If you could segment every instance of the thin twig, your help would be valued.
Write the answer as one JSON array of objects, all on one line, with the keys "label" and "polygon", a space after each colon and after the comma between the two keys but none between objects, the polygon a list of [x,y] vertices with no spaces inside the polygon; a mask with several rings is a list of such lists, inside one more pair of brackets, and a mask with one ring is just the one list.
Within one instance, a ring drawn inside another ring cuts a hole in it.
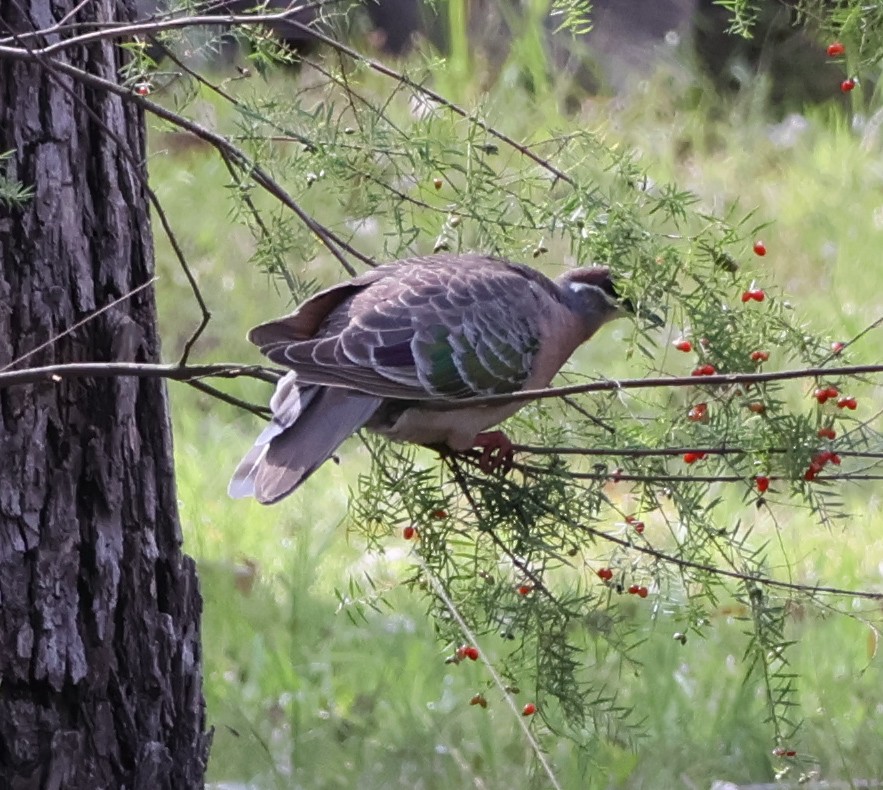
[{"label": "thin twig", "polygon": [[[530,746],[546,774],[554,790],[562,789],[542,749],[511,696],[506,690],[506,683],[486,656],[486,652],[482,650],[480,656],[482,662],[507,703]],[[441,582],[418,554],[417,559],[432,588],[461,630],[465,638],[472,644],[479,644],[475,633],[466,622]]]},{"label": "thin twig", "polygon": [[449,410],[539,400],[570,395],[595,392],[606,392],[630,389],[649,389],[667,387],[707,387],[755,383],[760,384],[772,382],[798,379],[842,376],[846,377],[883,372],[883,364],[846,366],[838,368],[818,368],[796,369],[765,373],[737,373],[682,377],[670,376],[598,381],[585,384],[524,391],[459,400],[431,401],[421,401],[421,408],[433,410]]},{"label": "thin twig", "polygon": [[154,283],[158,279],[155,275],[148,281],[133,289],[107,304],[90,313],[85,317],[68,328],[53,336],[48,340],[13,360],[0,369],[1,374],[28,358],[51,345],[55,344],[59,339],[75,331],[93,320],[103,313],[131,297]]},{"label": "thin twig", "polygon": [[16,386],[44,383],[56,383],[63,380],[82,378],[106,378],[124,376],[143,378],[161,378],[183,381],[209,377],[226,378],[248,377],[275,384],[283,374],[280,370],[257,365],[246,365],[230,363],[220,363],[184,366],[172,364],[124,362],[94,362],[90,363],[72,363],[30,368],[18,371],[0,372],[0,389]]},{"label": "thin twig", "polygon": [[190,386],[215,398],[241,409],[248,411],[257,416],[264,419],[268,419],[272,412],[268,407],[256,405],[226,393],[198,379],[192,379],[185,382]]}]

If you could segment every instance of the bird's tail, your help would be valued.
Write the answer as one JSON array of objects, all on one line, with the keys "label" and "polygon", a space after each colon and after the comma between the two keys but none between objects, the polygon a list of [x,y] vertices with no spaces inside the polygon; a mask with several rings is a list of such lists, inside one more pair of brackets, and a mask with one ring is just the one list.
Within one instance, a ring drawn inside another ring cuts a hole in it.
[{"label": "bird's tail", "polygon": [[263,504],[271,504],[293,492],[324,462],[345,439],[365,424],[381,403],[381,399],[351,391],[314,385],[298,386],[294,373],[289,373],[280,380],[269,404],[274,416],[235,471],[228,488],[229,495],[234,498],[253,496]]}]

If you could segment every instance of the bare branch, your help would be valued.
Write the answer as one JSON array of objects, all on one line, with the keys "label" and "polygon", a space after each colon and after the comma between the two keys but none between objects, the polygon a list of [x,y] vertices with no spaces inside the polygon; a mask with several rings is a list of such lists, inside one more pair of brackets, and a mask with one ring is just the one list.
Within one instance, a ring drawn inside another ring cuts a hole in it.
[{"label": "bare branch", "polygon": [[0,372],[0,389],[16,386],[44,383],[57,383],[66,379],[89,378],[107,378],[123,376],[131,376],[141,378],[162,378],[180,381],[188,381],[205,378],[229,378],[248,377],[275,384],[282,375],[282,371],[258,365],[245,365],[230,363],[220,363],[186,366],[175,364],[160,364],[125,362],[93,362],[52,365],[26,369],[18,371]]},{"label": "bare branch", "polygon": [[594,392],[606,392],[630,389],[652,389],[666,387],[709,387],[722,385],[759,384],[796,379],[846,377],[883,372],[883,364],[847,366],[836,368],[818,368],[796,369],[765,373],[735,373],[700,376],[677,377],[671,376],[599,381],[585,384],[535,390],[527,390],[511,393],[452,401],[439,402],[427,401],[421,403],[421,408],[433,410],[446,410],[524,402]]}]

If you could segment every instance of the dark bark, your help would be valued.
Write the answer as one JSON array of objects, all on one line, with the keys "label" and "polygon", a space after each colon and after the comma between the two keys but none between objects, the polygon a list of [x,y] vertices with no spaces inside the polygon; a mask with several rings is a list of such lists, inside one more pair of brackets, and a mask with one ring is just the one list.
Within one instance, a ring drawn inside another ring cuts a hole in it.
[{"label": "dark bark", "polygon": [[[166,393],[160,379],[81,379],[0,390],[0,788],[134,788],[201,788],[210,738],[205,733],[199,630],[201,604],[193,561],[182,554]],[[25,360],[27,365],[85,361],[159,361],[153,290],[145,289],[62,337],[56,336],[153,277],[153,247],[144,185],[145,129],[140,111],[117,97],[89,89],[51,70],[51,63],[0,62],[0,152],[14,151],[4,174],[34,188],[34,197],[18,207],[0,205],[0,369],[49,340],[47,347]],[[0,0],[0,35],[46,27],[72,11],[72,0]],[[64,55],[73,64],[114,81],[124,55],[109,42]],[[129,11],[107,0],[84,3],[75,20],[110,20]]]}]

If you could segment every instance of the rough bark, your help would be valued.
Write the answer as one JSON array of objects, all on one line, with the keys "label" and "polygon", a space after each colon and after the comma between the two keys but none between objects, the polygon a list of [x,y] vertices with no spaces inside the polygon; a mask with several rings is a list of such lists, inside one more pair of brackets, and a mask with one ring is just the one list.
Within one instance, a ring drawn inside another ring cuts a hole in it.
[{"label": "rough bark", "polygon": [[[201,604],[193,562],[182,554],[166,393],[162,381],[136,379],[80,380],[0,390],[0,787],[15,790],[35,788],[172,788],[179,790],[202,787],[209,742],[205,729],[199,634]],[[153,290],[143,290],[63,336],[59,335],[153,277],[153,247],[144,185],[145,132],[142,114],[120,98],[89,89],[51,70],[49,63],[0,62],[0,152],[13,151],[4,174],[34,188],[33,198],[16,208],[0,204],[0,370],[45,343],[45,347],[19,364],[33,365],[81,361],[159,361]],[[77,4],[71,0],[0,0],[0,36],[46,27],[68,14]],[[123,53],[107,41],[63,55],[70,63],[116,81]],[[113,20],[128,10],[108,0],[94,0],[77,11],[76,21]]]}]

